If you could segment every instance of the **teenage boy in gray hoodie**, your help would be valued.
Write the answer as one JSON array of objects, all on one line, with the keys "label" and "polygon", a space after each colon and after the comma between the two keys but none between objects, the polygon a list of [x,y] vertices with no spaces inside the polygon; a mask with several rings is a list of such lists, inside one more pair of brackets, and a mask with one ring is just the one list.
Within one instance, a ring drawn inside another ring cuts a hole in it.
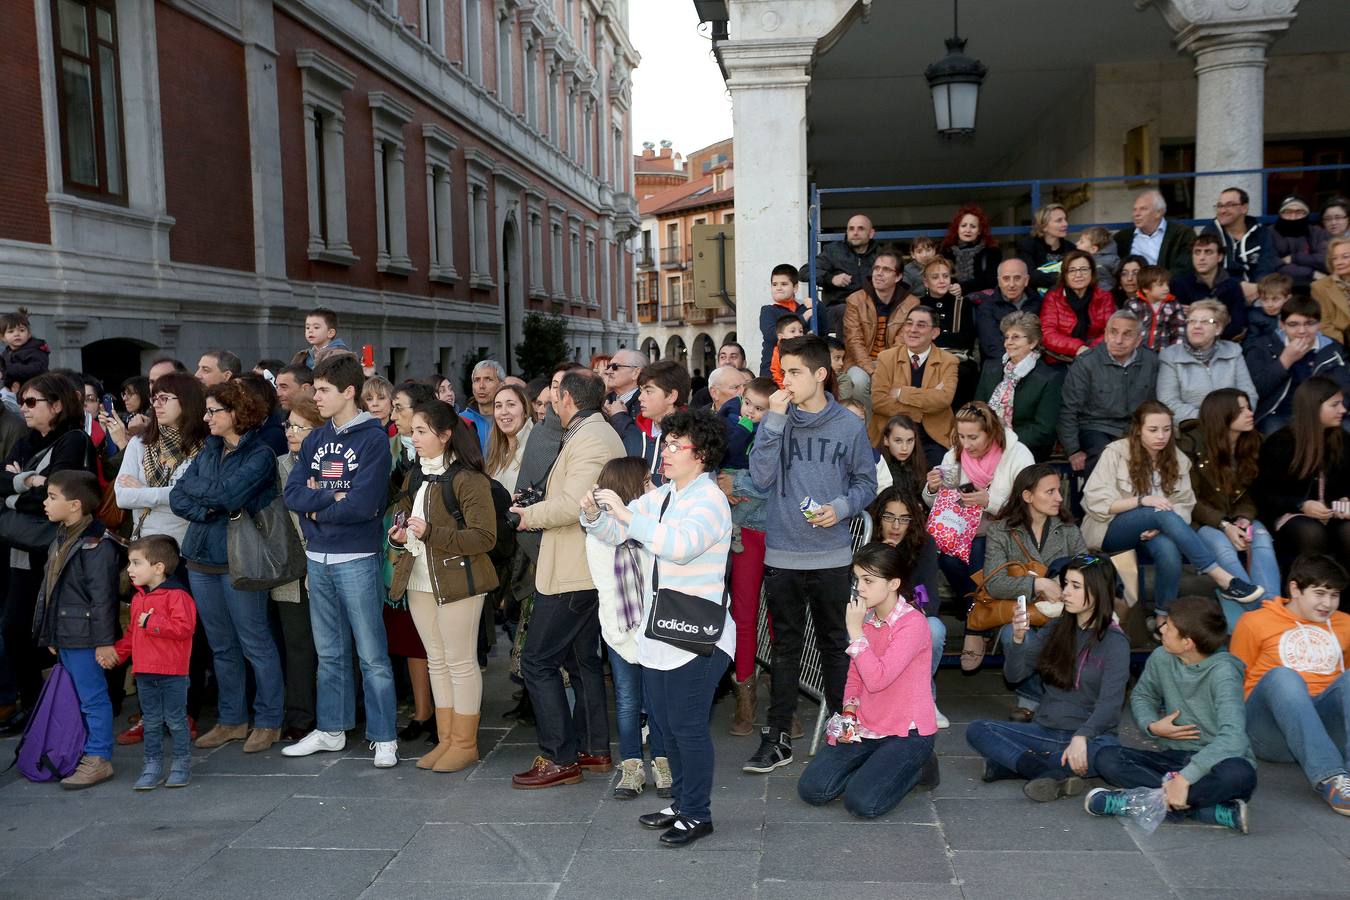
[{"label": "teenage boy in gray hoodie", "polygon": [[[1117,788],[1162,787],[1171,819],[1185,816],[1248,833],[1247,804],[1256,786],[1255,759],[1247,736],[1242,664],[1222,647],[1227,639],[1227,622],[1217,601],[1206,597],[1182,597],[1173,603],[1160,629],[1163,645],[1152,652],[1131,697],[1131,711],[1138,726],[1164,748],[1156,751],[1114,746],[1101,748],[1095,760],[1099,775]],[[1085,796],[1085,809],[1094,816],[1123,815],[1125,791],[1095,788]]]},{"label": "teenage boy in gray hoodie", "polygon": [[[843,614],[849,599],[852,544],[848,521],[865,510],[877,495],[875,458],[862,421],[833,398],[830,350],[825,340],[813,334],[782,342],[780,352],[784,388],[770,396],[770,408],[761,421],[748,462],[754,485],[769,495],[765,503],[765,598],[774,626],[769,718],[758,750],[743,767],[746,772],[766,773],[792,762],[790,728],[797,703],[805,612],[809,602],[820,654],[826,704],[832,712],[840,711],[850,658],[844,653],[849,642]],[[805,510],[808,499],[818,506]]]}]

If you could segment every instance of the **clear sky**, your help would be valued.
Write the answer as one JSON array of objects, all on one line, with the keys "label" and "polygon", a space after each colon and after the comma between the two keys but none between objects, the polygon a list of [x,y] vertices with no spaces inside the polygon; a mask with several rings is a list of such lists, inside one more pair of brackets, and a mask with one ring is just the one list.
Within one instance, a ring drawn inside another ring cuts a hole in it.
[{"label": "clear sky", "polygon": [[641,63],[633,74],[632,151],[640,154],[644,140],[659,144],[660,140],[672,140],[675,151],[687,156],[690,152],[732,136],[731,101],[711,50],[711,41],[705,36],[709,26],[700,29],[694,5],[690,0],[629,0],[630,39],[641,55]]}]

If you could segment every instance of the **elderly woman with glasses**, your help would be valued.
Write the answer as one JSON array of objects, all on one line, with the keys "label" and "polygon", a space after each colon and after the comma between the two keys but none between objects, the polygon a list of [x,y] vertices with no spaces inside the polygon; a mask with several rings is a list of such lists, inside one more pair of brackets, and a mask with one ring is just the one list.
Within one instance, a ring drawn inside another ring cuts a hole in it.
[{"label": "elderly woman with glasses", "polygon": [[1005,350],[1000,367],[985,367],[974,397],[988,403],[1006,427],[1013,428],[1022,442],[1039,462],[1047,459],[1057,441],[1056,430],[1060,407],[1062,374],[1048,366],[1043,359],[1042,331],[1039,316],[1030,312],[1013,312],[1005,316],[1000,323]]},{"label": "elderly woman with glasses", "polygon": [[201,449],[208,433],[204,417],[205,397],[200,383],[190,374],[172,372],[157,379],[155,392],[150,401],[154,416],[142,435],[130,438],[114,488],[118,506],[129,511],[133,519],[133,537],[154,534],[167,534],[182,544],[190,523],[173,512],[170,500],[172,489]]},{"label": "elderly woman with glasses", "polygon": [[1204,299],[1190,305],[1182,342],[1165,347],[1159,354],[1160,365],[1157,383],[1157,396],[1172,412],[1177,423],[1198,418],[1200,406],[1207,395],[1220,388],[1235,387],[1247,395],[1253,409],[1257,405],[1258,395],[1244,358],[1242,348],[1234,342],[1218,339],[1230,320],[1226,306],[1218,300]]},{"label": "elderly woman with glasses", "polygon": [[[231,582],[227,549],[227,522],[242,512],[255,514],[273,501],[278,493],[276,456],[260,437],[260,428],[269,413],[264,399],[234,379],[207,388],[203,416],[210,434],[201,450],[170,491],[172,512],[190,522],[182,544],[182,557],[186,560],[193,597],[212,651],[219,690],[219,721],[196,741],[199,748],[207,749],[245,738],[244,752],[266,751],[279,737],[284,713],[283,679],[279,654],[268,621],[267,592],[238,589]],[[250,731],[246,689],[245,659],[252,669],[255,683],[253,727]]]}]

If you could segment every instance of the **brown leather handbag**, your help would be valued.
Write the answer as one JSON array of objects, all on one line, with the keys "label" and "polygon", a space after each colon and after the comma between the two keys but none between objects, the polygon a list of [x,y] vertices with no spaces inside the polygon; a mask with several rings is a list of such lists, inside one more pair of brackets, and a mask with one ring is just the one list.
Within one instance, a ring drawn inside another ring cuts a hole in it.
[{"label": "brown leather handbag", "polygon": [[[989,578],[1000,573],[1006,573],[1009,577],[1046,576],[1047,566],[1033,559],[1016,533],[1009,534],[1020,549],[1025,561],[1011,560],[986,573],[982,570],[971,573],[971,578],[976,587],[967,617],[967,629],[973,631],[989,631],[1011,623],[1016,610],[1016,600],[995,598],[989,594],[986,585]],[[1045,625],[1049,619],[1035,607],[1033,596],[1027,606],[1029,626],[1038,627]]]}]

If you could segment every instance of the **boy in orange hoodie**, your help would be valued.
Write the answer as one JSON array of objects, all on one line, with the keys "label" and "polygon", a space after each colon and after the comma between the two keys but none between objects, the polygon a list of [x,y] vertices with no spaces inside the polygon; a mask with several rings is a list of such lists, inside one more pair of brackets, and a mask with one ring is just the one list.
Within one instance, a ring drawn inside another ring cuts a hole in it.
[{"label": "boy in orange hoodie", "polygon": [[770,372],[778,388],[783,389],[783,372],[780,360],[780,348],[784,341],[802,337],[805,333],[805,326],[803,320],[797,315],[793,313],[788,313],[781,316],[777,321],[776,326],[777,342],[774,347],[770,367]]},{"label": "boy in orange hoodie", "polygon": [[1294,562],[1289,575],[1289,598],[1268,599],[1260,609],[1244,614],[1238,621],[1230,642],[1230,652],[1246,666],[1244,685],[1248,733],[1257,758],[1299,764],[1315,790],[1336,812],[1350,817],[1350,762],[1347,758],[1347,725],[1350,721],[1350,680],[1346,676],[1345,654],[1350,647],[1350,615],[1338,611],[1340,595],[1348,580],[1346,572],[1335,560],[1323,555],[1303,555]]}]

